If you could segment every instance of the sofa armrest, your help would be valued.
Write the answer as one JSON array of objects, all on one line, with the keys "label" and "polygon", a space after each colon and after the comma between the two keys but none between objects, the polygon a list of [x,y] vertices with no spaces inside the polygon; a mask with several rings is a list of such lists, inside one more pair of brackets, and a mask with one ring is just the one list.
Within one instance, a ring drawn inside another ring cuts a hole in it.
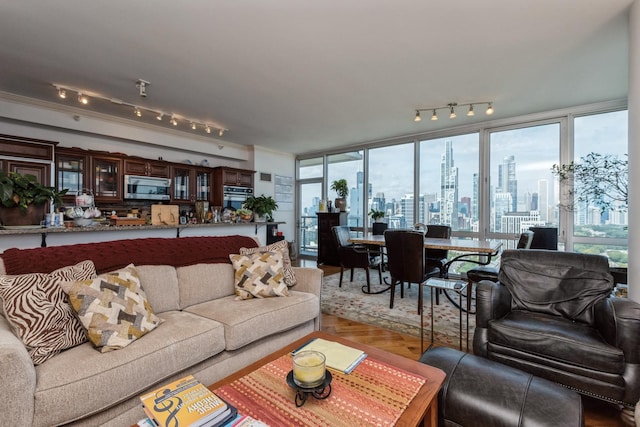
[{"label": "sofa armrest", "polygon": [[296,277],[296,285],[290,289],[295,291],[306,292],[315,294],[319,299],[323,280],[323,270],[312,267],[293,267],[293,270]]},{"label": "sofa armrest", "polygon": [[34,365],[23,343],[12,333],[10,325],[4,317],[0,315],[0,378],[2,378],[2,387],[0,387],[0,414],[2,414],[2,424],[14,426],[31,426],[34,414],[34,401],[36,382],[36,374]]}]

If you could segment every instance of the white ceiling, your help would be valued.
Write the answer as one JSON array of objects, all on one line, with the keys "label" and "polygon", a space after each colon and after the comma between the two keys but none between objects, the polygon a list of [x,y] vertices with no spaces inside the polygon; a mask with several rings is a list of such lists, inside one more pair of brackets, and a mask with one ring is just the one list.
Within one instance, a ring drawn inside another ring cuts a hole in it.
[{"label": "white ceiling", "polygon": [[[413,123],[414,109],[441,106],[451,102],[494,101],[495,119],[627,97],[628,77],[628,10],[633,0],[305,0],[194,0],[172,1],[0,0],[0,91],[47,101],[75,105],[75,99],[58,100],[52,82],[228,128],[223,140],[299,154],[416,133],[484,120],[483,114],[449,120],[443,112],[438,122]],[[94,101],[87,109],[134,119],[129,108]],[[151,82],[145,98],[141,98],[134,83],[140,78]],[[159,122],[147,115],[150,124],[169,126]],[[185,124],[180,125],[185,132],[194,132]]]}]

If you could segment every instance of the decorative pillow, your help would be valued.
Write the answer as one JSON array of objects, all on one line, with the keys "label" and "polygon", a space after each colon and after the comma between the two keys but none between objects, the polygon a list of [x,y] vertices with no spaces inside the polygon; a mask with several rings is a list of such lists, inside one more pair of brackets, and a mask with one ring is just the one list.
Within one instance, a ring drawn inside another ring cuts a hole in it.
[{"label": "decorative pillow", "polygon": [[293,270],[288,248],[288,242],[285,240],[281,240],[270,245],[253,248],[240,248],[240,255],[247,255],[259,252],[266,252],[281,251],[283,256],[283,269],[284,281],[289,288],[296,284],[296,278]]},{"label": "decorative pillow", "polygon": [[157,327],[163,321],[155,315],[142,288],[138,274],[134,266],[131,264],[125,268],[116,272],[101,275],[92,280],[61,283],[63,290],[68,294],[70,302],[87,332],[87,336],[92,344],[103,353],[123,348],[129,344]]},{"label": "decorative pillow", "polygon": [[283,277],[283,257],[282,252],[278,251],[272,252],[260,252],[248,255],[230,254],[229,257],[233,265],[235,272],[235,292],[238,299],[263,298],[277,296],[289,296],[289,292]]},{"label": "decorative pillow", "polygon": [[35,365],[40,364],[64,350],[86,342],[87,338],[85,332],[68,302],[67,297],[60,287],[60,282],[90,279],[96,277],[96,270],[92,261],[84,261],[75,265],[58,269],[49,274],[40,273],[0,276],[0,295],[2,299],[5,316],[11,325],[15,334],[23,341]]}]

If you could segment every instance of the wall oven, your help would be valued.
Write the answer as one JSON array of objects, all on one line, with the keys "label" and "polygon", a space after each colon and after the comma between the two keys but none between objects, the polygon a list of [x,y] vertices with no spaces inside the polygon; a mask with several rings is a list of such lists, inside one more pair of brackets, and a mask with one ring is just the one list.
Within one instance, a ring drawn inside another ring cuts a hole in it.
[{"label": "wall oven", "polygon": [[240,209],[249,196],[253,196],[253,189],[247,187],[223,186],[223,208]]},{"label": "wall oven", "polygon": [[168,178],[128,175],[124,175],[124,198],[127,199],[154,200],[170,200],[170,196],[171,180]]}]

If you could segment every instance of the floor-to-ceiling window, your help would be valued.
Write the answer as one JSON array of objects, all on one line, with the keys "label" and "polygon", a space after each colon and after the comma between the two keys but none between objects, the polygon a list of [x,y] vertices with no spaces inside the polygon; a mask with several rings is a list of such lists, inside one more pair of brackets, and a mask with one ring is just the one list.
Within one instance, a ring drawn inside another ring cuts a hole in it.
[{"label": "floor-to-ceiling window", "polygon": [[420,141],[420,197],[424,199],[424,216],[419,222],[427,224],[440,224],[450,226],[453,231],[478,232],[479,207],[479,133],[468,134]]},{"label": "floor-to-ceiling window", "polygon": [[[573,222],[572,247],[576,252],[603,254],[608,256],[612,265],[623,267],[627,266],[628,215],[624,199],[626,195],[627,160],[628,146],[628,112],[625,110],[619,111],[587,115],[576,117],[574,121],[574,152],[573,161],[586,167],[602,165],[607,162],[602,169],[608,169],[605,174],[592,174],[599,183],[600,187],[605,193],[603,205],[587,197],[580,201],[577,193],[573,202]],[[625,192],[619,191],[607,185],[607,181],[617,186],[615,181],[620,179]]]},{"label": "floor-to-ceiling window", "polygon": [[297,203],[299,216],[298,219],[298,248],[301,255],[316,256],[318,247],[317,212],[320,200],[324,197],[323,184],[323,171],[324,157],[315,157],[309,159],[301,160],[298,165]]},{"label": "floor-to-ceiling window", "polygon": [[[391,146],[369,149],[368,154],[368,168],[367,209],[368,213],[372,207],[385,213],[385,220],[390,228],[404,228],[411,227],[417,222],[423,222],[424,203],[421,196],[416,197],[414,190],[414,143],[405,143]],[[414,206],[418,200],[418,218],[414,218]],[[366,225],[371,226],[371,219]]]},{"label": "floor-to-ceiling window", "polygon": [[323,197],[332,199],[336,196],[329,188],[333,180],[346,178],[351,192],[348,198],[349,224],[355,232],[372,226],[367,214],[371,207],[385,212],[385,221],[392,227],[410,227],[416,222],[451,225],[454,236],[499,239],[505,242],[503,248],[513,247],[520,232],[531,227],[553,231],[558,249],[600,253],[608,256],[613,265],[626,266],[627,230],[626,210],[621,208],[600,210],[593,206],[576,204],[576,211],[569,214],[562,211],[563,202],[561,198],[566,187],[553,173],[553,165],[581,158],[593,152],[627,158],[627,112],[622,103],[617,104],[618,111],[612,111],[611,103],[607,104],[608,111],[597,111],[599,106],[579,107],[561,112],[531,115],[532,119],[521,118],[501,121],[453,129],[449,137],[442,131],[404,138],[399,137],[393,145],[374,142],[360,150],[324,153]]},{"label": "floor-to-ceiling window", "polygon": [[490,176],[489,197],[484,207],[489,213],[488,217],[490,236],[516,236],[531,227],[558,227],[558,209],[552,167],[559,162],[560,152],[561,124],[557,122],[490,131],[490,167]]}]

